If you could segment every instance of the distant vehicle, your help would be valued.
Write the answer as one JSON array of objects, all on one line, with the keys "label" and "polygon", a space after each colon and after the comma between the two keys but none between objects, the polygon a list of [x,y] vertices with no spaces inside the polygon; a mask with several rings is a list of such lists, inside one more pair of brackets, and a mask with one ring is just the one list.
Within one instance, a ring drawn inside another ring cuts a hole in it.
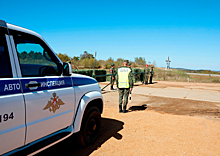
[{"label": "distant vehicle", "polygon": [[74,133],[79,132],[79,143],[86,146],[92,143],[97,139],[100,127],[101,117],[103,110],[103,99],[99,85],[96,80],[90,77],[72,73],[71,65],[68,63],[63,63],[39,34],[27,29],[7,23],[0,19],[0,155],[10,155],[15,153],[21,155],[35,154],[70,136]]}]

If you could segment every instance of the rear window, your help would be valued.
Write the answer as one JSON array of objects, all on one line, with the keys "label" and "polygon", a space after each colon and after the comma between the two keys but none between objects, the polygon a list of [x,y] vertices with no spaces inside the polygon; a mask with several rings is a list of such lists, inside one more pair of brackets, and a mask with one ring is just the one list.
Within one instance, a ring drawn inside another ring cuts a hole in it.
[{"label": "rear window", "polygon": [[12,76],[11,65],[10,61],[9,56],[7,45],[6,38],[5,36],[7,31],[6,30],[5,28],[1,28],[0,26],[0,78],[11,78]]}]

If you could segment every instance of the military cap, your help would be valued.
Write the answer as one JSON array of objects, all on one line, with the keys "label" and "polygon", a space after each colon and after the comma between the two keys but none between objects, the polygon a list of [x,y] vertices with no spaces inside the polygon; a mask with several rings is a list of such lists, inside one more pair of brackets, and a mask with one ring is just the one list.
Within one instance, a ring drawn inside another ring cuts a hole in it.
[{"label": "military cap", "polygon": [[131,65],[131,63],[128,63],[128,65]]},{"label": "military cap", "polygon": [[116,64],[112,63],[111,66],[114,66]]},{"label": "military cap", "polygon": [[129,60],[124,60],[123,62],[129,63]]},{"label": "military cap", "polygon": [[151,68],[154,68],[152,65]]}]

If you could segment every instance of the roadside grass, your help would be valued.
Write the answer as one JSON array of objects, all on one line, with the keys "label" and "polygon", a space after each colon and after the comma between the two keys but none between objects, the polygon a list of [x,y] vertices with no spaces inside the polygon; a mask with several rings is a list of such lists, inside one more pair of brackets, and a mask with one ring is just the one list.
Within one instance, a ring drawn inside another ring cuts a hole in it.
[{"label": "roadside grass", "polygon": [[[186,71],[179,70],[177,69],[165,70],[162,68],[154,68],[154,73],[153,81],[164,81],[183,82],[189,82],[208,83],[220,83],[220,77],[211,76],[197,75],[189,75],[184,72]],[[93,69],[80,69],[78,70],[73,70],[73,72],[86,75],[92,76]],[[104,69],[102,70],[95,70],[95,74],[97,75],[101,75],[110,74],[109,69]],[[140,79],[142,82],[143,74],[136,74],[136,78],[134,75],[133,78],[133,82],[138,82]],[[100,82],[109,81],[110,81],[111,76],[106,76],[108,77],[97,77],[96,79],[100,81]],[[135,72],[143,72],[143,69],[141,69],[133,68],[132,70],[133,74]]]},{"label": "roadside grass", "polygon": [[195,75],[190,75],[190,82],[194,82],[207,83],[220,83],[220,77],[210,76]]},{"label": "roadside grass", "polygon": [[220,83],[220,77],[211,76],[195,75],[187,75],[184,71],[173,69],[169,70],[159,69],[155,68],[155,74],[153,80],[157,81],[167,81],[184,82],[191,82],[208,83]]},{"label": "roadside grass", "polygon": [[153,80],[164,81],[171,81],[182,82],[186,82],[189,80],[187,79],[191,77],[184,72],[180,70],[167,70],[159,69],[155,68],[154,70],[155,74],[154,75]]}]

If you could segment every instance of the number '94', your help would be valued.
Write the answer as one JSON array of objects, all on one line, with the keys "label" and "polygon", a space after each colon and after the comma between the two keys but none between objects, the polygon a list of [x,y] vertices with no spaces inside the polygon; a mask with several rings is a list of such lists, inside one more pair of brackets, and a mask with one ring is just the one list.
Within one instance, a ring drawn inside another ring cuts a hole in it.
[{"label": "number '94'", "polygon": [[0,123],[3,122],[7,121],[14,118],[14,115],[12,111],[9,116],[9,114],[0,115]]}]

